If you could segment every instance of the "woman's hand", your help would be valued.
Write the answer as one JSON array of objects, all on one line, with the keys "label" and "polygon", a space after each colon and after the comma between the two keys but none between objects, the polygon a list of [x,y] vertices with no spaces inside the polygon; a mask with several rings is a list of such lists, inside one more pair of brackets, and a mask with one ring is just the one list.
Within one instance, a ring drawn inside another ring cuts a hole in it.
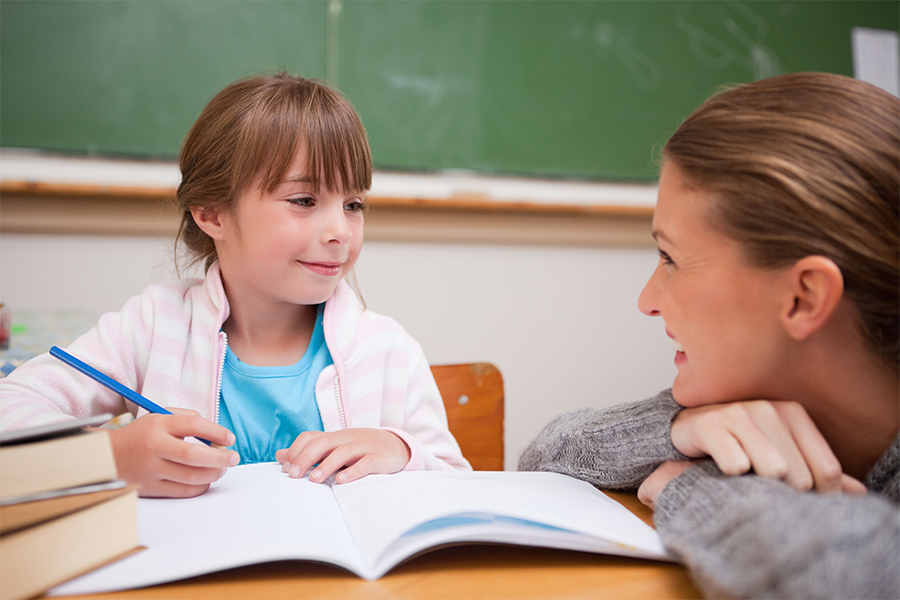
[{"label": "woman's hand", "polygon": [[170,408],[174,415],[146,414],[120,429],[110,430],[110,436],[119,476],[127,482],[140,484],[140,495],[144,497],[192,497],[204,493],[211,483],[222,477],[228,467],[237,465],[240,459],[236,452],[183,440],[188,437],[199,437],[221,446],[228,446],[234,443],[234,433],[202,417],[194,411]]},{"label": "woman's hand", "polygon": [[667,461],[658,467],[641,485],[638,490],[637,495],[638,499],[652,510],[659,495],[668,483],[683,473],[688,468],[694,464],[692,461]]},{"label": "woman's hand", "polygon": [[292,477],[301,477],[313,468],[308,478],[315,482],[321,482],[343,467],[335,478],[338,483],[347,483],[374,473],[394,473],[403,469],[409,461],[411,454],[407,445],[400,437],[389,431],[379,429],[357,428],[326,433],[320,432],[305,432],[299,435],[290,448],[276,451],[276,458],[284,471]]},{"label": "woman's hand", "polygon": [[827,442],[802,406],[798,403],[759,400],[727,403],[685,409],[675,417],[672,424],[671,437],[674,446],[685,455],[692,457],[711,457],[722,472],[728,475],[740,475],[752,469],[759,476],[783,480],[796,489],[803,491],[865,493],[865,487],[857,480],[842,473],[842,467]]}]

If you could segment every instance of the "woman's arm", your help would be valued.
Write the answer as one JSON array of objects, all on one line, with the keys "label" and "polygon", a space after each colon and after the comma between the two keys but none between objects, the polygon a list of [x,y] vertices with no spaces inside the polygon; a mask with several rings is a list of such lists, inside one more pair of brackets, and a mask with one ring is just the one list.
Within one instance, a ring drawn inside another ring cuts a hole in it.
[{"label": "woman's arm", "polygon": [[688,460],[673,445],[670,438],[672,419],[682,408],[672,399],[671,391],[667,390],[646,400],[599,409],[582,409],[563,414],[550,423],[525,451],[519,460],[518,469],[524,471],[553,471],[573,476],[605,489],[635,489],[662,463],[669,460]]},{"label": "woman's arm", "polygon": [[655,502],[655,525],[666,547],[689,568],[696,583],[707,597],[840,598],[900,598],[900,513],[896,504],[874,493],[864,496],[798,492],[783,482],[751,475],[726,477],[712,462],[706,461],[689,468],[667,485]]}]

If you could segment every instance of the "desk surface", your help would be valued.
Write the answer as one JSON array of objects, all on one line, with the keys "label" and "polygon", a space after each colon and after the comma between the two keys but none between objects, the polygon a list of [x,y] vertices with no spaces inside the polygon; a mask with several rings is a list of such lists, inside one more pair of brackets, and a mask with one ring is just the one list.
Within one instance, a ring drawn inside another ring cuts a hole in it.
[{"label": "desk surface", "polygon": [[[432,551],[402,564],[377,581],[369,582],[336,567],[300,561],[288,561],[249,566],[154,587],[95,596],[78,596],[79,600],[94,597],[106,600],[133,598],[199,599],[294,598],[339,599],[476,599],[625,598],[684,599],[701,597],[684,568],[678,565],[578,552],[525,547],[478,545],[467,545]],[[652,521],[650,512],[637,501],[634,495],[609,494],[648,522]]]}]

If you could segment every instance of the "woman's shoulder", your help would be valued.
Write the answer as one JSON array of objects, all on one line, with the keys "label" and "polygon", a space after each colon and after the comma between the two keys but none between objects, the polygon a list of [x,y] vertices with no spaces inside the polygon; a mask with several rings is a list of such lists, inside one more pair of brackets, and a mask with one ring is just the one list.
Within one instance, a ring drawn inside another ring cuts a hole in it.
[{"label": "woman's shoulder", "polygon": [[878,493],[895,503],[900,503],[900,434],[898,434],[879,461],[874,466],[867,476],[865,484],[868,489]]}]

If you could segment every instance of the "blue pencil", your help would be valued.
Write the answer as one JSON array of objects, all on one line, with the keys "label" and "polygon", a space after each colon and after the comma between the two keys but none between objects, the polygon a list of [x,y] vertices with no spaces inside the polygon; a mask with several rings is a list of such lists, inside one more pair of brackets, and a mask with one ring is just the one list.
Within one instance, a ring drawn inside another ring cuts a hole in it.
[{"label": "blue pencil", "polygon": [[[160,414],[172,414],[171,412],[155,403],[138,393],[106,375],[56,346],[52,346],[49,351],[50,354],[127,399],[150,412]],[[208,445],[213,445],[206,439],[196,438]]]}]

